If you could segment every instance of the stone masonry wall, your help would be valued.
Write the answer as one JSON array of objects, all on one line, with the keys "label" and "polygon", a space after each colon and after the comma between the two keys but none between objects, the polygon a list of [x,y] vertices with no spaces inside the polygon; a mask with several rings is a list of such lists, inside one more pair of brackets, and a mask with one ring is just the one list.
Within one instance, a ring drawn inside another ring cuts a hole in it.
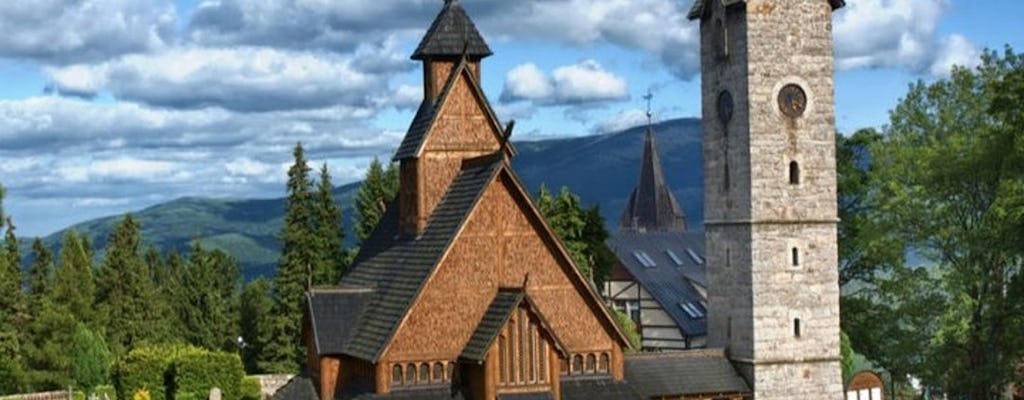
[{"label": "stone masonry wall", "polygon": [[[703,100],[705,135],[705,164],[708,264],[712,266],[709,279],[709,346],[724,345],[745,376],[752,382],[756,399],[842,399],[839,360],[839,328],[835,144],[831,7],[826,0],[748,0],[726,12],[719,1],[710,1],[711,15],[702,21]],[[791,120],[780,112],[777,97],[786,84],[797,84],[807,93],[807,108],[802,116]],[[731,122],[723,125],[718,114],[718,97],[722,90],[730,90],[735,104]],[[716,25],[722,19],[727,29],[728,57],[723,59],[715,45],[721,30]],[[789,164],[795,161],[801,167],[799,184],[789,183]],[[731,186],[725,184],[726,162]]]}]

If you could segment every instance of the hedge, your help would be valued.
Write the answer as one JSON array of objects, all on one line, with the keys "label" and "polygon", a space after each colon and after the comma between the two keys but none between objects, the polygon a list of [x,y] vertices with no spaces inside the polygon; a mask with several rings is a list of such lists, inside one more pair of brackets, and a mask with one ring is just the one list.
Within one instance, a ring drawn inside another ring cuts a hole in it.
[{"label": "hedge", "polygon": [[[93,393],[101,400],[118,400],[119,398],[114,387],[110,385],[100,385],[95,388]],[[105,394],[108,398],[103,398]]]},{"label": "hedge", "polygon": [[240,386],[241,400],[263,400],[261,381],[257,378],[248,376],[243,378]]},{"label": "hedge", "polygon": [[176,395],[187,394],[192,394],[198,399],[208,398],[209,393],[212,388],[219,388],[222,394],[222,400],[241,400],[240,384],[244,376],[244,369],[241,360],[237,354],[214,352],[189,354],[178,357],[174,363],[174,383]]},{"label": "hedge", "polygon": [[114,380],[118,399],[133,399],[136,392],[143,389],[148,391],[151,400],[206,400],[211,389],[217,387],[222,391],[222,400],[241,400],[242,393],[240,386],[244,377],[244,368],[237,354],[210,351],[191,346],[173,345],[138,348],[133,350],[117,362],[114,369]]}]

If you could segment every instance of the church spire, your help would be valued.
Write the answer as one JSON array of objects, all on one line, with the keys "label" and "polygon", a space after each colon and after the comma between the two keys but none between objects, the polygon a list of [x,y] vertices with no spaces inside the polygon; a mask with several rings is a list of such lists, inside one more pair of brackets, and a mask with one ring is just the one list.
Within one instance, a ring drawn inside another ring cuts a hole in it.
[{"label": "church spire", "polygon": [[458,0],[445,0],[443,7],[417,48],[411,58],[422,61],[445,58],[452,59],[464,56],[471,61],[475,62],[494,54],[491,50]]},{"label": "church spire", "polygon": [[638,184],[632,193],[620,219],[620,229],[639,231],[686,231],[685,215],[665,182],[653,128],[652,115],[650,104],[653,97],[649,92],[644,98],[647,102],[648,125],[645,132],[644,148]]}]

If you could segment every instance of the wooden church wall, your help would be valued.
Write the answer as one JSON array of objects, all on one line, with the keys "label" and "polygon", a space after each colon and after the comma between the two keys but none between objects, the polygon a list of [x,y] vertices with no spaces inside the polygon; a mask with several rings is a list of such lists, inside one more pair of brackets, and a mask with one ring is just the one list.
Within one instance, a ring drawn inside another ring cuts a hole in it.
[{"label": "wooden church wall", "polygon": [[553,254],[556,250],[552,243],[545,243],[537,233],[538,226],[530,222],[524,215],[527,209],[513,198],[509,178],[502,177],[488,188],[476,209],[407,317],[402,323],[382,360],[386,363],[414,361],[449,361],[457,358],[500,287],[521,288],[529,272],[528,293],[570,352],[607,352],[611,354],[613,375],[622,378],[622,351],[602,325],[599,319],[574,287],[566,271],[567,265],[560,265]]}]

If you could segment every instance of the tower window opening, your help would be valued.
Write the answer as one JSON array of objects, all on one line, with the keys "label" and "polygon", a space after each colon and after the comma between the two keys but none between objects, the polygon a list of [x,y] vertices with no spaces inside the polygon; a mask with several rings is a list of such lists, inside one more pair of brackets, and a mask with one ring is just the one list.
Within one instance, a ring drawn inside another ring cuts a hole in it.
[{"label": "tower window opening", "polygon": [[799,249],[795,247],[793,247],[791,251],[791,255],[792,263],[793,266],[798,266],[800,265],[799,254]]},{"label": "tower window opening", "polygon": [[798,338],[801,337],[801,321],[799,318],[795,318],[797,319],[794,319],[794,336]]},{"label": "tower window opening", "polygon": [[795,185],[800,184],[800,168],[798,162],[792,161],[789,165],[789,178],[790,184]]},{"label": "tower window opening", "polygon": [[727,159],[724,164],[724,173],[723,186],[723,190],[726,191],[731,188],[730,175],[730,170],[729,165]]}]

